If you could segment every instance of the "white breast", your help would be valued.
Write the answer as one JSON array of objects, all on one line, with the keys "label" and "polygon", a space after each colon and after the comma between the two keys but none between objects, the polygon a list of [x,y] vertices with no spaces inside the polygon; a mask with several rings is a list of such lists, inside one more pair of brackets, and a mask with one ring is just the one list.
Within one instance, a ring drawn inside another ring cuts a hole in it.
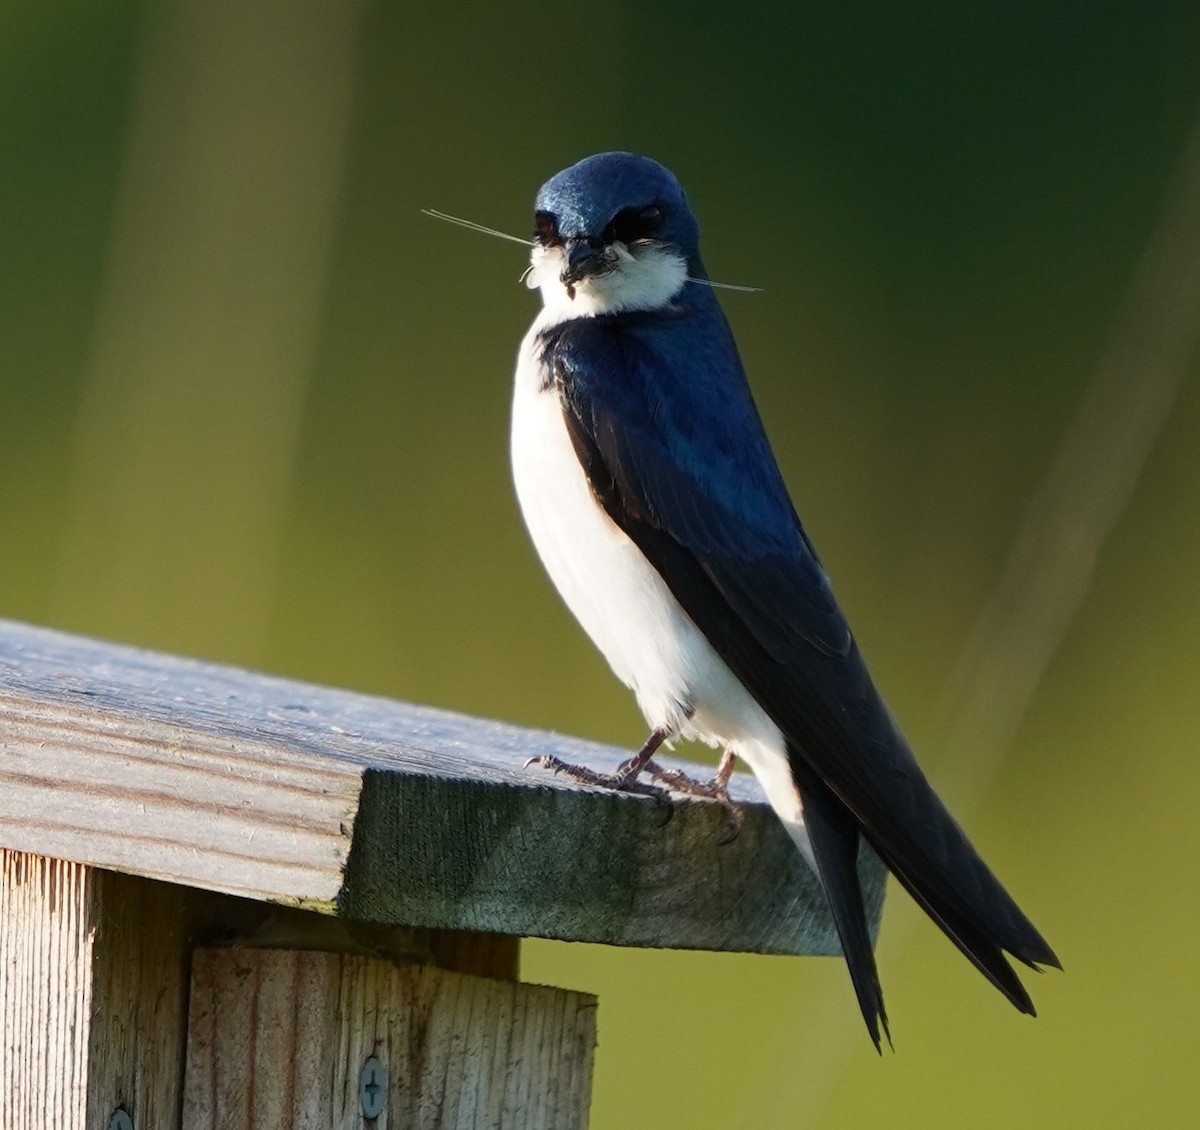
[{"label": "white breast", "polygon": [[607,659],[618,678],[633,690],[650,724],[713,743],[730,741],[772,724],[715,652],[636,545],[614,524],[595,499],[568,434],[557,388],[549,385],[536,352],[536,339],[544,319],[539,318],[521,346],[516,377],[512,425],[512,462],[518,500],[539,556],[567,605]]},{"label": "white breast", "polygon": [[543,377],[534,342],[539,322],[520,348],[512,417],[512,460],[517,496],[535,547],[564,601],[609,662],[618,678],[633,690],[650,723],[676,731],[682,726],[690,709],[684,645],[699,634],[639,550],[604,513],[593,496],[566,429],[558,391],[552,387],[543,390]]}]

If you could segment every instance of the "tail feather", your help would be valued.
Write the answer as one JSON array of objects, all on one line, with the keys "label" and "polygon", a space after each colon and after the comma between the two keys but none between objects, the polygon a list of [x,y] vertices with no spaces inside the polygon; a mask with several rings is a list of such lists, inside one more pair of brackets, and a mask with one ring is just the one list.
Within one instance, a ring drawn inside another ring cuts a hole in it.
[{"label": "tail feather", "polygon": [[880,1029],[891,1045],[890,1031],[866,916],[857,865],[860,836],[856,820],[816,775],[804,774],[806,779],[798,785],[803,804],[804,820],[820,879],[827,897],[861,1012],[877,1052],[882,1052]]},{"label": "tail feather", "polygon": [[[1036,1011],[1029,995],[1004,955],[1006,950],[949,900],[942,898],[929,888],[924,888],[910,878],[905,869],[877,845],[873,845],[891,872],[935,923],[984,976],[1020,1011],[1031,1016],[1036,1016]],[[1032,968],[1039,968],[1037,963],[1018,954],[1013,954]],[[1047,948],[1051,960],[1040,958],[1041,964],[1058,964]]]},{"label": "tail feather", "polygon": [[969,839],[922,775],[909,780],[911,811],[919,812],[924,834],[919,840],[884,834],[884,825],[856,819],[862,833],[892,873],[953,942],[1019,1010],[1034,1014],[1029,998],[1004,956],[1005,952],[1034,970],[1044,966],[1061,968],[1058,957],[975,850]]},{"label": "tail feather", "polygon": [[880,983],[867,925],[856,863],[860,838],[866,838],[883,862],[919,905],[978,970],[1023,1014],[1037,1015],[1031,999],[1005,954],[1036,970],[1043,966],[1061,967],[1055,954],[984,864],[931,789],[924,807],[927,817],[941,827],[940,835],[954,842],[955,851],[937,867],[926,854],[911,854],[875,835],[805,761],[789,749],[792,776],[802,799],[804,824],[866,1026],[877,1050],[881,1050],[881,1031],[891,1041]]}]

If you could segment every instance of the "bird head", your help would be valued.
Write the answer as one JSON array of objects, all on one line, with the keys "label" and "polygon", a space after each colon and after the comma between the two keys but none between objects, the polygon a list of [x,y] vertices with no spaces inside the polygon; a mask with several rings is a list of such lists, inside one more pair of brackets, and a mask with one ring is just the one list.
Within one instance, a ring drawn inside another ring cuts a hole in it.
[{"label": "bird head", "polygon": [[542,186],[536,198],[534,245],[527,285],[541,290],[546,307],[560,307],[564,316],[575,317],[665,307],[679,294],[690,276],[704,278],[698,247],[698,227],[684,193],[673,174],[653,160],[625,152],[609,152],[588,157],[555,175]]}]

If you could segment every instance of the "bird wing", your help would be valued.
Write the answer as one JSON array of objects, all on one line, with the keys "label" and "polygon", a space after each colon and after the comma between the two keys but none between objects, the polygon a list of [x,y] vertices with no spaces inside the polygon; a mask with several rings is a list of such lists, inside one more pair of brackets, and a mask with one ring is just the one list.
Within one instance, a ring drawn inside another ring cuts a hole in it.
[{"label": "bird wing", "polygon": [[894,873],[975,964],[1021,1009],[1033,1011],[1027,996],[996,946],[1027,963],[1058,964],[1053,953],[989,870],[934,793],[876,689],[809,540],[800,525],[766,439],[723,316],[717,310],[679,331],[683,315],[578,319],[543,334],[543,361],[559,390],[569,434],[596,497],[613,521],[636,543],[709,642],[787,737],[795,778],[814,775],[853,816],[856,824]]}]

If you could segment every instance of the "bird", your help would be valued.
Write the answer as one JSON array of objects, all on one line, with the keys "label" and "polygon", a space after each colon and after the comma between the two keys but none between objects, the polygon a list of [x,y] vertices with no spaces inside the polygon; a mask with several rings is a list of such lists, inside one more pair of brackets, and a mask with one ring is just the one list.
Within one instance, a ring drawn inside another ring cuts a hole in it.
[{"label": "bird", "polygon": [[[989,869],[931,786],[870,675],[816,551],[798,517],[765,433],[733,336],[701,259],[698,223],[679,181],[663,164],[629,152],[604,152],[584,158],[545,181],[536,196],[527,286],[540,291],[542,306],[518,349],[511,419],[511,464],[519,507],[537,553],[564,602],[635,699],[651,731],[641,749],[609,775],[544,756],[532,761],[585,782],[633,792],[658,792],[660,786],[713,797],[732,809],[726,784],[738,758],[754,771],[777,817],[820,879],[860,1010],[876,1052],[891,1035],[855,861],[864,841],[949,939],[1020,1012],[1035,1016],[1034,1005],[1008,957],[1033,969],[1061,966],[1055,953]],[[656,749],[690,739],[722,749],[719,769],[708,783],[663,770],[653,759]]]}]

